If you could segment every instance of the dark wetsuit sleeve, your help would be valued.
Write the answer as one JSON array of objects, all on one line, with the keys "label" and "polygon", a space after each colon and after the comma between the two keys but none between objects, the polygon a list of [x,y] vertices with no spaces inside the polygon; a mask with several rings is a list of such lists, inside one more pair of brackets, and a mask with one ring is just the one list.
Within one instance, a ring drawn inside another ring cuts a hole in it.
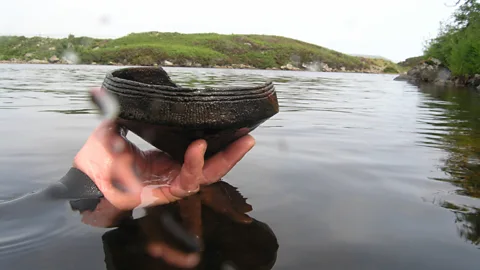
[{"label": "dark wetsuit sleeve", "polygon": [[93,181],[84,173],[80,170],[72,167],[60,180],[60,181],[52,185],[47,188],[47,192],[53,197],[57,198],[76,199],[91,199],[103,197],[103,195]]}]

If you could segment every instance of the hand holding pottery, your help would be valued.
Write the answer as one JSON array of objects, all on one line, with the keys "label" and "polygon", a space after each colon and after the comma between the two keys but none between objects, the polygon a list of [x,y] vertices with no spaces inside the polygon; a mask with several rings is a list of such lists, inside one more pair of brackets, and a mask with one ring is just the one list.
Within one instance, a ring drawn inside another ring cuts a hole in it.
[{"label": "hand holding pottery", "polygon": [[[120,209],[131,209],[141,206],[170,203],[197,192],[200,185],[207,185],[220,180],[254,146],[254,140],[248,133],[279,111],[275,90],[271,82],[259,86],[222,88],[198,89],[181,87],[172,82],[166,72],[162,68],[140,67],[115,70],[107,74],[101,89],[93,92],[93,96],[107,93],[114,98],[118,105],[119,114],[113,119],[108,120],[98,127],[75,158],[74,166],[86,173],[95,183],[103,195],[114,205]],[[142,151],[125,138],[127,130],[131,131],[160,150]]]},{"label": "hand holding pottery", "polygon": [[183,164],[173,159],[162,151],[156,150],[142,151],[126,138],[126,130],[119,128],[112,122],[106,121],[97,127],[84,145],[75,157],[73,166],[82,171],[92,179],[105,198],[116,207],[122,210],[129,210],[139,207],[171,203],[197,192],[200,185],[207,185],[218,181],[233,168],[236,163],[254,146],[255,140],[248,135],[241,138],[232,143],[223,151],[205,160],[204,155],[207,146],[204,140],[197,140],[191,143],[186,151]]}]

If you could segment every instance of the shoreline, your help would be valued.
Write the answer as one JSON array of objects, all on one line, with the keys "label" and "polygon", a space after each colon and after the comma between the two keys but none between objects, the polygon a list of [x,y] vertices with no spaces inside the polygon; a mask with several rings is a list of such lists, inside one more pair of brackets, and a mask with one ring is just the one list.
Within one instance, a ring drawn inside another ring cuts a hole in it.
[{"label": "shoreline", "polygon": [[420,62],[405,73],[402,73],[393,79],[396,81],[405,81],[416,86],[425,85],[431,85],[439,87],[470,88],[477,91],[480,91],[480,74],[466,75],[453,75],[450,69],[438,59],[432,58]]},{"label": "shoreline", "polygon": [[258,68],[251,66],[243,64],[234,64],[226,66],[222,66],[214,65],[216,66],[184,65],[175,65],[177,64],[161,65],[156,64],[154,65],[133,65],[117,63],[104,64],[90,63],[83,63],[79,64],[63,62],[57,62],[53,63],[45,60],[32,61],[18,60],[14,61],[4,60],[0,60],[0,64],[9,64],[32,65],[57,65],[80,66],[112,66],[125,67],[130,66],[134,67],[149,66],[160,66],[166,68],[172,67],[177,68],[194,68],[217,69],[245,69],[249,70],[272,71],[294,71],[309,72],[332,73],[344,73],[367,74],[388,75],[397,76],[402,74],[400,73],[391,73],[377,72],[370,70],[339,70],[335,69],[329,70],[313,70],[306,68],[299,68],[291,66],[291,65],[280,68]]}]

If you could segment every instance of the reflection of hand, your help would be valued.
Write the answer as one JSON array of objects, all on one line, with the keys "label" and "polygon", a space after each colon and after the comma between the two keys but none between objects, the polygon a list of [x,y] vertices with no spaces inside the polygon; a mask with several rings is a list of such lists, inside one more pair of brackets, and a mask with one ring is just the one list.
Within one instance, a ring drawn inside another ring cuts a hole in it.
[{"label": "reflection of hand", "polygon": [[[180,200],[178,206],[180,216],[183,220],[183,224],[191,234],[201,238],[202,231],[207,228],[202,228],[202,223],[201,205],[205,205],[220,214],[228,217],[234,221],[239,223],[248,224],[252,222],[252,218],[245,214],[252,210],[252,206],[248,204],[243,196],[233,187],[225,182],[220,181],[211,185],[202,187],[199,193],[192,196],[185,200]],[[148,245],[149,254],[154,257],[159,257],[163,259],[167,262],[178,267],[193,267],[197,265],[200,259],[198,254],[188,254],[175,249],[170,245],[166,244],[165,236],[159,233],[159,227],[145,221],[143,227],[145,232],[149,232],[157,235]],[[157,207],[152,210],[146,210],[153,215],[157,215]]]},{"label": "reflection of hand", "polygon": [[94,211],[90,211],[88,210],[81,212],[82,218],[82,222],[86,224],[94,227],[107,228],[118,226],[118,224],[122,219],[131,217],[131,211],[124,211],[119,209],[112,205],[109,201],[104,198],[101,198]]},{"label": "reflection of hand", "polygon": [[248,204],[245,199],[237,190],[237,189],[225,182],[221,181],[209,186],[202,187],[200,194],[202,203],[203,204],[209,207],[216,212],[227,216],[236,222],[243,223],[247,224],[252,222],[252,218],[245,214],[246,213],[251,211],[252,209],[251,205]]},{"label": "reflection of hand", "polygon": [[[126,130],[118,127],[113,123],[106,121],[97,127],[82,148],[75,157],[73,166],[81,170],[93,180],[103,194],[115,207],[125,210],[130,210],[140,206],[164,204],[175,201],[197,192],[200,185],[207,185],[218,181],[233,168],[236,163],[254,146],[254,139],[249,135],[244,136],[234,142],[223,151],[218,153],[205,161],[204,154],[207,146],[205,140],[199,140],[192,142],[185,153],[183,165],[175,161],[163,152],[154,150],[148,151],[142,151],[126,139]],[[118,189],[115,184],[121,184],[125,190]]]},{"label": "reflection of hand", "polygon": [[146,250],[150,256],[161,259],[171,266],[183,268],[192,268],[198,265],[200,261],[200,253],[196,252],[192,252],[188,253],[179,249],[176,244],[178,243],[166,229],[164,224],[161,224],[159,221],[165,213],[164,211],[169,211],[162,206],[158,206],[147,210],[147,215],[139,220],[139,224],[142,232],[146,237]]}]

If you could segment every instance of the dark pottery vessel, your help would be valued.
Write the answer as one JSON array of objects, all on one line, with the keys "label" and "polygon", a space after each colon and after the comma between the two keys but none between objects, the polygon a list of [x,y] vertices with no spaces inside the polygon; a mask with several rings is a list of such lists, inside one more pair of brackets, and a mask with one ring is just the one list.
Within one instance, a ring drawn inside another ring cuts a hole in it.
[{"label": "dark pottery vessel", "polygon": [[158,67],[134,67],[115,70],[107,74],[102,87],[116,98],[120,106],[119,123],[155,147],[169,154],[175,159],[182,162],[186,150],[189,144],[197,139],[206,139],[208,146],[205,157],[207,158],[221,150],[235,140],[247,134],[271,117],[279,112],[279,106],[273,83],[269,82],[262,85],[244,87],[212,88],[200,89],[177,86],[163,69]]}]

